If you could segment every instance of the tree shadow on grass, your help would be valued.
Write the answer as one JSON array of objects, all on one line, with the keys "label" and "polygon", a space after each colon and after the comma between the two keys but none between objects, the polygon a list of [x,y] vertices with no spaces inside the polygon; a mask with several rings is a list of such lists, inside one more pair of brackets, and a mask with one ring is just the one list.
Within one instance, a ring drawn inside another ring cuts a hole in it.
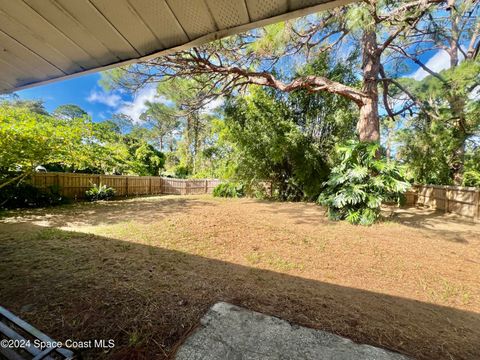
[{"label": "tree shadow on grass", "polygon": [[[412,207],[408,208],[386,207],[383,210],[384,221],[388,222],[392,222],[412,228],[429,231],[436,239],[441,239],[453,242],[467,244],[469,238],[480,238],[480,224],[472,222],[472,220],[434,210],[416,208]],[[311,203],[305,203],[301,204],[297,203],[291,204],[266,201],[259,201],[264,205],[263,212],[273,214],[283,214],[294,220],[295,224],[326,227],[333,226],[337,226],[343,222],[335,222],[328,220],[324,208]]]},{"label": "tree shadow on grass", "polygon": [[212,304],[218,301],[224,301],[279,317],[295,323],[332,332],[359,342],[387,348],[422,359],[469,359],[480,358],[480,314],[437,305],[303,278],[146,245],[24,223],[23,235],[4,236],[0,241],[0,304],[12,311],[57,340],[115,339],[116,347],[108,352],[97,349],[82,351],[84,358],[165,358],[177,342],[193,327]]},{"label": "tree shadow on grass", "polygon": [[392,220],[400,224],[413,228],[427,230],[449,241],[467,244],[468,242],[467,237],[471,238],[480,237],[480,224],[476,223],[472,220],[451,214],[446,214],[442,211],[436,211],[432,209],[428,209],[412,207],[406,207],[395,210],[393,215]]}]

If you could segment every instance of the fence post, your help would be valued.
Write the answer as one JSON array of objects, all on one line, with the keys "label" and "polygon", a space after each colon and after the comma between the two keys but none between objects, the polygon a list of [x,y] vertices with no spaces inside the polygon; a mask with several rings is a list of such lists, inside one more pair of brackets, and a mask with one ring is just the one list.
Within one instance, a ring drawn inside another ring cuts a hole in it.
[{"label": "fence post", "polygon": [[450,195],[450,191],[448,187],[446,185],[445,190],[445,208],[444,212],[447,213],[449,212],[449,205]]},{"label": "fence post", "polygon": [[128,179],[129,179],[127,175],[126,177],[126,182],[125,180],[126,186],[126,188],[125,195],[128,196]]},{"label": "fence post", "polygon": [[148,194],[151,195],[152,195],[152,179],[153,178],[149,177],[149,189]]},{"label": "fence post", "polygon": [[474,211],[474,221],[480,221],[480,190],[478,190],[475,192]]},{"label": "fence post", "polygon": [[205,182],[205,194],[209,193],[208,192],[208,179],[206,179]]},{"label": "fence post", "polygon": [[421,189],[417,186],[413,185],[409,191],[410,197],[408,198],[407,196],[407,200],[406,205],[416,207],[417,205],[418,193],[420,190]]},{"label": "fence post", "polygon": [[64,178],[64,173],[60,174],[58,174],[58,185],[60,193],[62,196],[66,196],[64,192],[64,182],[65,176]]}]

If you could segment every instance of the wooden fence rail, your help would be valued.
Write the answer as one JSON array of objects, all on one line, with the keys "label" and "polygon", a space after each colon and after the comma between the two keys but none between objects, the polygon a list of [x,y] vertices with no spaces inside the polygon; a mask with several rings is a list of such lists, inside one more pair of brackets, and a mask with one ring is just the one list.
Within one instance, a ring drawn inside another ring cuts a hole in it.
[{"label": "wooden fence rail", "polygon": [[449,186],[427,185],[415,185],[411,191],[407,192],[407,205],[424,206],[438,210],[442,210],[447,213],[452,213],[466,217],[476,221],[480,222],[480,189],[472,187]]},{"label": "wooden fence rail", "polygon": [[214,179],[175,179],[156,176],[136,176],[108,175],[46,172],[48,173],[36,173],[31,177],[30,182],[33,186],[45,189],[51,186],[58,186],[61,195],[73,199],[81,199],[85,197],[85,192],[95,184],[104,184],[115,189],[117,196],[144,195],[169,194],[189,195],[192,194],[207,194],[212,192],[214,187],[222,181]]}]

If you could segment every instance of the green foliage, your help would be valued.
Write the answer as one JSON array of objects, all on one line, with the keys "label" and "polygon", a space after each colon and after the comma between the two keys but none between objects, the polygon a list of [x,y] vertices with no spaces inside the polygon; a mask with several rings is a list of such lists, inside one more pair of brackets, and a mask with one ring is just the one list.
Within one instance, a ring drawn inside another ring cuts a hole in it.
[{"label": "green foliage", "polygon": [[434,76],[428,76],[420,82],[412,79],[401,79],[402,84],[412,92],[424,106],[425,111],[417,115],[407,118],[402,127],[397,133],[396,139],[400,145],[398,149],[398,159],[407,165],[416,183],[446,185],[453,183],[456,169],[464,166],[465,173],[475,169],[475,163],[468,161],[469,153],[478,148],[478,140],[480,133],[480,103],[477,96],[472,96],[471,91],[479,84],[480,65],[478,61],[466,61],[453,68],[441,71],[439,75],[443,81]]},{"label": "green foliage", "polygon": [[344,102],[332,95],[309,94],[305,91],[297,92],[288,97],[273,91],[251,88],[249,95],[233,99],[227,104],[225,123],[226,131],[223,135],[223,139],[228,139],[232,145],[230,159],[236,166],[235,176],[247,184],[271,182],[274,188],[272,195],[279,200],[295,201],[316,198],[320,192],[322,183],[328,177],[330,156],[334,142],[340,137],[353,135],[356,111],[350,111],[349,102]]},{"label": "green foliage", "polygon": [[49,115],[46,109],[42,100],[29,100],[21,99],[16,95],[14,93],[11,100],[4,100],[0,98],[0,106],[7,106],[17,108],[24,109],[30,112],[41,115]]},{"label": "green foliage", "polygon": [[349,7],[347,13],[346,11],[345,17],[347,28],[354,32],[369,30],[375,30],[375,23],[368,8],[368,5],[363,3],[359,3],[357,4],[353,4]]},{"label": "green foliage", "polygon": [[[90,173],[103,173],[149,175],[159,175],[164,166],[165,159],[163,154],[145,140],[129,134],[123,134],[119,125],[116,121],[110,120],[98,123],[94,123],[81,108],[74,105],[66,105],[55,110],[56,116],[45,115],[31,110],[31,108],[5,103],[0,106],[0,173],[17,172],[18,179],[34,171],[36,166],[41,165],[52,171],[70,171]],[[0,187],[7,181],[11,181],[16,177],[8,177],[0,181]]]},{"label": "green foliage", "polygon": [[143,141],[140,141],[127,137],[126,140],[128,146],[128,150],[130,154],[129,163],[132,173],[142,176],[158,176],[163,168],[165,162],[165,158],[164,154],[157,150],[151,145]]},{"label": "green foliage", "polygon": [[465,159],[465,171],[463,181],[463,185],[466,186],[480,187],[480,147],[468,147],[466,152]]},{"label": "green foliage", "polygon": [[367,143],[353,140],[337,147],[337,151],[340,163],[332,169],[329,179],[324,184],[324,190],[318,199],[319,203],[327,207],[327,212],[330,219],[335,220],[346,220],[352,224],[371,225],[380,217],[380,207],[383,202],[400,202],[401,197],[410,186],[400,168],[395,163],[376,158],[381,146],[377,143]]},{"label": "green foliage", "polygon": [[80,159],[85,149],[82,139],[89,128],[77,123],[69,123],[49,116],[36,113],[26,108],[10,106],[0,106],[0,170],[4,172],[20,170],[25,173],[32,172],[36,166],[51,163],[61,163],[65,165],[71,165]]},{"label": "green foliage", "polygon": [[463,186],[472,187],[479,187],[480,189],[480,171],[473,170],[469,170],[464,173],[463,182]]},{"label": "green foliage", "polygon": [[186,166],[183,165],[179,165],[175,167],[174,170],[175,177],[183,179],[188,177],[190,173],[190,169]]},{"label": "green foliage", "polygon": [[112,188],[100,183],[99,185],[95,184],[88,190],[85,192],[86,198],[89,201],[108,200],[115,196],[115,189]]},{"label": "green foliage", "polygon": [[[204,151],[216,141],[211,136],[211,124],[217,117],[210,111],[203,111],[202,107],[207,105],[205,98],[205,90],[200,90],[195,80],[184,78],[176,78],[158,84],[157,95],[166,99],[165,104],[147,104],[148,108],[143,117],[153,123],[156,132],[163,140],[162,134],[164,134],[169,150],[174,153],[179,163],[166,168],[169,173],[178,173],[181,169],[180,176],[196,176],[200,173],[205,174],[212,165],[210,159],[206,155],[212,155]],[[211,172],[208,177],[217,177]]]},{"label": "green foliage", "polygon": [[60,195],[58,187],[52,186],[46,189],[40,189],[22,181],[20,182],[14,182],[2,188],[0,192],[0,208],[6,209],[23,208],[30,208],[51,206],[68,203],[68,199]]},{"label": "green foliage", "polygon": [[147,126],[151,126],[151,138],[159,145],[159,149],[162,151],[168,141],[170,145],[174,140],[174,132],[179,126],[180,122],[174,107],[170,107],[162,103],[153,103],[147,101],[145,104],[147,108],[145,112],[141,114],[140,119],[146,122]]},{"label": "green foliage", "polygon": [[74,104],[64,104],[66,105],[61,105],[56,108],[53,112],[52,115],[57,118],[65,120],[72,120],[81,118],[88,117],[88,113],[78,106]]},{"label": "green foliage", "polygon": [[248,50],[264,56],[271,56],[280,55],[284,52],[290,38],[286,26],[285,22],[277,22],[279,23],[272,24],[258,30],[260,33],[257,40],[253,42],[249,45]]},{"label": "green foliage", "polygon": [[[311,173],[310,178],[320,187],[322,179],[326,176],[326,164],[314,146],[308,142],[294,122],[292,113],[286,104],[256,87],[249,96],[235,99],[235,101],[228,104],[226,122],[230,132],[230,139],[235,145],[240,160],[237,165],[237,176],[248,183],[268,181],[273,182],[278,190],[277,194],[279,198],[285,200],[287,196],[287,188],[295,174],[301,175]],[[303,196],[302,189],[298,189],[298,198]]]},{"label": "green foliage", "polygon": [[223,197],[236,198],[245,196],[245,189],[243,184],[236,182],[223,182],[215,187],[213,191],[213,196],[216,197]]},{"label": "green foliage", "polygon": [[195,178],[211,178],[230,179],[235,177],[239,158],[239,154],[234,143],[231,140],[231,135],[230,130],[223,119],[218,118],[214,118],[210,120],[209,129],[209,133],[206,135],[204,145],[199,155],[196,172],[191,176]]},{"label": "green foliage", "polygon": [[451,159],[451,155],[454,151],[455,146],[451,132],[445,125],[443,121],[430,121],[423,117],[419,116],[411,119],[405,122],[405,127],[397,132],[396,138],[400,145],[397,155],[397,158],[407,165],[408,169],[416,183],[423,184],[447,185],[452,183],[450,167]]},{"label": "green foliage", "polygon": [[[286,94],[275,90],[250,87],[248,95],[233,97],[227,102],[225,121],[214,125],[219,134],[217,139],[226,176],[240,179],[250,189],[261,189],[264,182],[273,184],[272,196],[278,200],[296,201],[307,199],[316,199],[321,191],[322,184],[328,177],[334,144],[345,138],[351,138],[354,134],[358,110],[354,104],[339,96],[323,92],[313,93],[306,90],[301,90]],[[324,76],[348,84],[356,84],[358,80],[351,68],[342,63],[334,64],[325,53],[297,71],[297,75],[305,76],[312,75]],[[355,54],[348,61],[355,61]]]}]

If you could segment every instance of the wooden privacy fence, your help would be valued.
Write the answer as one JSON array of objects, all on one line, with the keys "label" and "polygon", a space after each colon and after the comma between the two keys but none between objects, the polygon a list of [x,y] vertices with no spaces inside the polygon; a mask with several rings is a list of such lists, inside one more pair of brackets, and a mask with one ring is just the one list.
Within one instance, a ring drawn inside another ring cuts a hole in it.
[{"label": "wooden privacy fence", "polygon": [[452,213],[466,217],[480,222],[480,189],[471,187],[448,186],[428,185],[415,185],[411,191],[407,192],[407,205],[424,206],[438,210],[442,210],[448,213]]},{"label": "wooden privacy fence", "polygon": [[222,181],[214,179],[178,179],[166,178],[155,176],[134,176],[112,175],[85,174],[69,173],[36,173],[32,175],[30,182],[33,186],[44,189],[53,186],[58,186],[61,195],[73,199],[81,199],[85,197],[85,192],[95,184],[104,184],[115,189],[117,196],[144,195],[169,194],[187,195],[194,194],[207,194],[212,192],[214,187]]}]

